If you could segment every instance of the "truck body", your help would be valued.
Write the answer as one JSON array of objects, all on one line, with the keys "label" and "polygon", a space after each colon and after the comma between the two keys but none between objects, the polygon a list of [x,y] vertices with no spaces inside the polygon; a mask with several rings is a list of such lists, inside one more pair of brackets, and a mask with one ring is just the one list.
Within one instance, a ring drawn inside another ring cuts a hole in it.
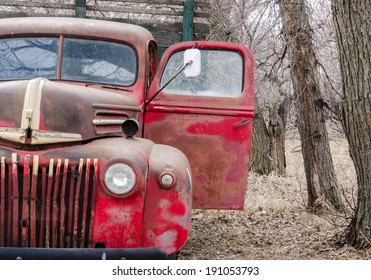
[{"label": "truck body", "polygon": [[[192,208],[243,209],[247,177],[253,113],[253,60],[250,50],[239,44],[201,41],[178,43],[166,50],[157,68],[157,45],[150,32],[139,26],[114,22],[72,18],[14,18],[0,19],[0,258],[127,258],[166,258],[175,254],[185,245],[189,233]],[[200,64],[200,73],[192,77],[184,73],[197,60]],[[184,57],[189,49],[197,49],[200,57],[186,62]]]}]

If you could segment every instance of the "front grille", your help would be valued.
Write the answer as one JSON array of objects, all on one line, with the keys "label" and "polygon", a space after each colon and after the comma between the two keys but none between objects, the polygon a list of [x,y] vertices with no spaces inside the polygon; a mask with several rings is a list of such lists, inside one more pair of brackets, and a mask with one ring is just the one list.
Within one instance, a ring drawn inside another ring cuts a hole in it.
[{"label": "front grille", "polygon": [[52,159],[42,163],[38,156],[26,156],[19,160],[17,153],[13,153],[11,160],[1,156],[0,188],[1,192],[0,209],[0,247],[35,247],[58,248],[70,248],[89,247],[91,239],[92,226],[94,217],[94,207],[95,193],[94,182],[97,178],[98,166],[98,159],[80,159],[78,163],[73,163],[66,159]]}]

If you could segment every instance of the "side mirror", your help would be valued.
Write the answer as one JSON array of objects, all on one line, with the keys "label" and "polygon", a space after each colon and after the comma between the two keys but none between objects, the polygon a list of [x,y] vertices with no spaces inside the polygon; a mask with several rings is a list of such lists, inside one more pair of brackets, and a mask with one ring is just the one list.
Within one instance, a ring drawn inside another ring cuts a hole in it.
[{"label": "side mirror", "polygon": [[186,78],[195,78],[199,76],[201,72],[201,53],[199,49],[187,49],[184,53],[184,66],[186,66],[184,70],[184,74]]}]

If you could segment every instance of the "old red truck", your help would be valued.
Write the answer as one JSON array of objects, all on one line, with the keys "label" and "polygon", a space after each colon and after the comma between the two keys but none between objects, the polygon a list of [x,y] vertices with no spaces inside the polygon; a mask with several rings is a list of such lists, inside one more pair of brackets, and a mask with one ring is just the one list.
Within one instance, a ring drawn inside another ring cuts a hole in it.
[{"label": "old red truck", "polygon": [[0,258],[43,259],[139,259],[171,257],[185,245],[190,229],[192,208],[243,209],[248,169],[253,112],[253,59],[249,49],[239,44],[203,41],[178,43],[167,49],[157,67],[157,47],[152,35],[142,27],[122,23],[74,18],[16,18],[0,19]]}]

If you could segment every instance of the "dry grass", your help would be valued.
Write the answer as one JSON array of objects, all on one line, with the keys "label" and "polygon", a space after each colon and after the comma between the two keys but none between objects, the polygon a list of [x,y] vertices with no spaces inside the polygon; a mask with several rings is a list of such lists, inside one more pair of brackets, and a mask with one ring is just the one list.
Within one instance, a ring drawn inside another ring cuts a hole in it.
[{"label": "dry grass", "polygon": [[[200,210],[194,210],[192,221],[192,228],[188,242],[180,255],[180,259],[370,259],[371,251],[358,251],[345,245],[342,241],[342,237],[348,222],[347,219],[352,213],[338,215],[329,209],[319,216],[311,213],[306,208],[306,187],[302,156],[298,138],[288,136],[286,144],[287,168],[287,176],[281,177],[273,174],[268,176],[260,176],[256,174],[250,174],[248,182],[248,190],[246,196],[246,203],[244,211]],[[355,172],[349,154],[346,139],[333,133],[330,139],[334,163],[340,185],[345,194],[350,205],[354,204]]]}]

